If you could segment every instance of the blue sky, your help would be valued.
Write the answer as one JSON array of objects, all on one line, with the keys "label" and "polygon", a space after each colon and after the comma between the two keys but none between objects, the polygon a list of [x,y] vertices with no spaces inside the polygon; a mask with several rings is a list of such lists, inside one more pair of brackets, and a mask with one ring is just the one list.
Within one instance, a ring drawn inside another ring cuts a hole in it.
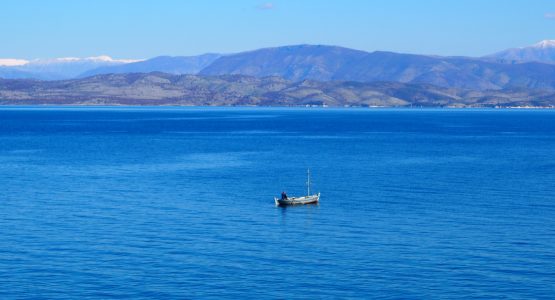
[{"label": "blue sky", "polygon": [[105,54],[118,58],[147,58],[159,55],[193,55],[208,52],[229,53],[265,47],[305,43],[337,45],[369,51],[384,50],[409,53],[476,56],[488,54],[505,48],[523,46],[545,39],[555,39],[555,0],[337,0],[270,0],[266,1],[246,0],[93,0],[2,0],[0,4],[0,57],[32,59],[72,56],[82,57]]}]

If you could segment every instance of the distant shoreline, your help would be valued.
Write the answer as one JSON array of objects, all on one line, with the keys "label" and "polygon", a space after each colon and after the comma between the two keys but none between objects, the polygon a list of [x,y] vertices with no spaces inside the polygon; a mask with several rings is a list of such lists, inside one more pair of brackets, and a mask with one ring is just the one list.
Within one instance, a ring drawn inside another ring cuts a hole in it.
[{"label": "distant shoreline", "polygon": [[482,106],[465,106],[461,107],[457,106],[305,106],[301,105],[295,106],[263,105],[173,105],[169,104],[153,105],[150,104],[146,105],[112,104],[52,104],[48,103],[44,104],[26,104],[4,103],[0,103],[0,109],[9,107],[20,108],[41,108],[52,107],[69,108],[73,107],[78,108],[84,108],[88,107],[95,108],[123,108],[127,107],[132,108],[203,108],[277,108],[304,109],[317,109],[321,110],[330,109],[356,109],[379,110],[391,109],[406,110],[424,110],[428,109],[439,110],[554,110],[555,106],[500,106],[496,107]]},{"label": "distant shoreline", "polygon": [[0,79],[0,105],[84,105],[91,106],[104,105],[117,106],[121,105],[136,106],[236,106],[283,107],[356,107],[379,108],[388,107],[411,108],[427,107],[442,108],[555,108],[555,90],[517,89],[487,90],[472,90],[442,87],[425,84],[414,84],[398,82],[309,81],[291,81],[278,77],[266,77],[262,78],[242,75],[219,76],[176,75],[161,73],[138,73],[102,75],[74,80],[59,81],[8,80]]}]

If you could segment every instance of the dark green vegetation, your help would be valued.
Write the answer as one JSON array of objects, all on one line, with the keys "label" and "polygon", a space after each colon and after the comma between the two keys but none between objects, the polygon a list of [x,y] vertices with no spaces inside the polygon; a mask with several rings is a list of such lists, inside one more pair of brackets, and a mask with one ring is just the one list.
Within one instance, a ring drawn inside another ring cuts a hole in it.
[{"label": "dark green vegetation", "polygon": [[345,81],[291,81],[278,77],[256,77],[240,75],[207,76],[193,75],[174,75],[163,73],[133,73],[101,75],[80,79],[57,81],[43,81],[23,79],[0,79],[0,104],[61,104],[94,105],[108,104],[113,105],[234,105],[289,106],[312,105],[347,106],[443,106],[468,107],[523,106],[555,106],[555,91],[550,91],[509,89],[480,91],[441,87],[427,84],[417,84],[394,82],[375,82],[365,83]]}]

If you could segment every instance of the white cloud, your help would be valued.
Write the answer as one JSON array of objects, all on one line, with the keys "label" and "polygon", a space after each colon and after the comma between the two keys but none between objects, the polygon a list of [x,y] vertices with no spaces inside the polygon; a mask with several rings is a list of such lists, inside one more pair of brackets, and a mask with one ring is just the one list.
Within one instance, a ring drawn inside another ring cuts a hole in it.
[{"label": "white cloud", "polygon": [[547,12],[549,13],[545,13],[544,17],[547,18],[545,19],[555,20],[555,12]]},{"label": "white cloud", "polygon": [[0,59],[0,66],[18,66],[25,65],[29,63],[29,61],[21,59],[13,59],[7,58],[9,59]]},{"label": "white cloud", "polygon": [[270,10],[275,9],[275,5],[273,3],[267,2],[269,3],[260,4],[262,5],[257,6],[258,9],[263,10]]}]

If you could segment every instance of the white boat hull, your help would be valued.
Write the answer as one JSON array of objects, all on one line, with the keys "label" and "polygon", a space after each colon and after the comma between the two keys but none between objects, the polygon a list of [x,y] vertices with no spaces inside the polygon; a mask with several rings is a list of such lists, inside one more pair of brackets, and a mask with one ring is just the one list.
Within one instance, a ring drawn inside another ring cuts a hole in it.
[{"label": "white boat hull", "polygon": [[314,195],[299,197],[289,197],[286,199],[282,199],[274,198],[276,206],[277,205],[285,206],[288,205],[297,205],[314,204],[319,202],[320,194],[319,192],[318,194]]}]

